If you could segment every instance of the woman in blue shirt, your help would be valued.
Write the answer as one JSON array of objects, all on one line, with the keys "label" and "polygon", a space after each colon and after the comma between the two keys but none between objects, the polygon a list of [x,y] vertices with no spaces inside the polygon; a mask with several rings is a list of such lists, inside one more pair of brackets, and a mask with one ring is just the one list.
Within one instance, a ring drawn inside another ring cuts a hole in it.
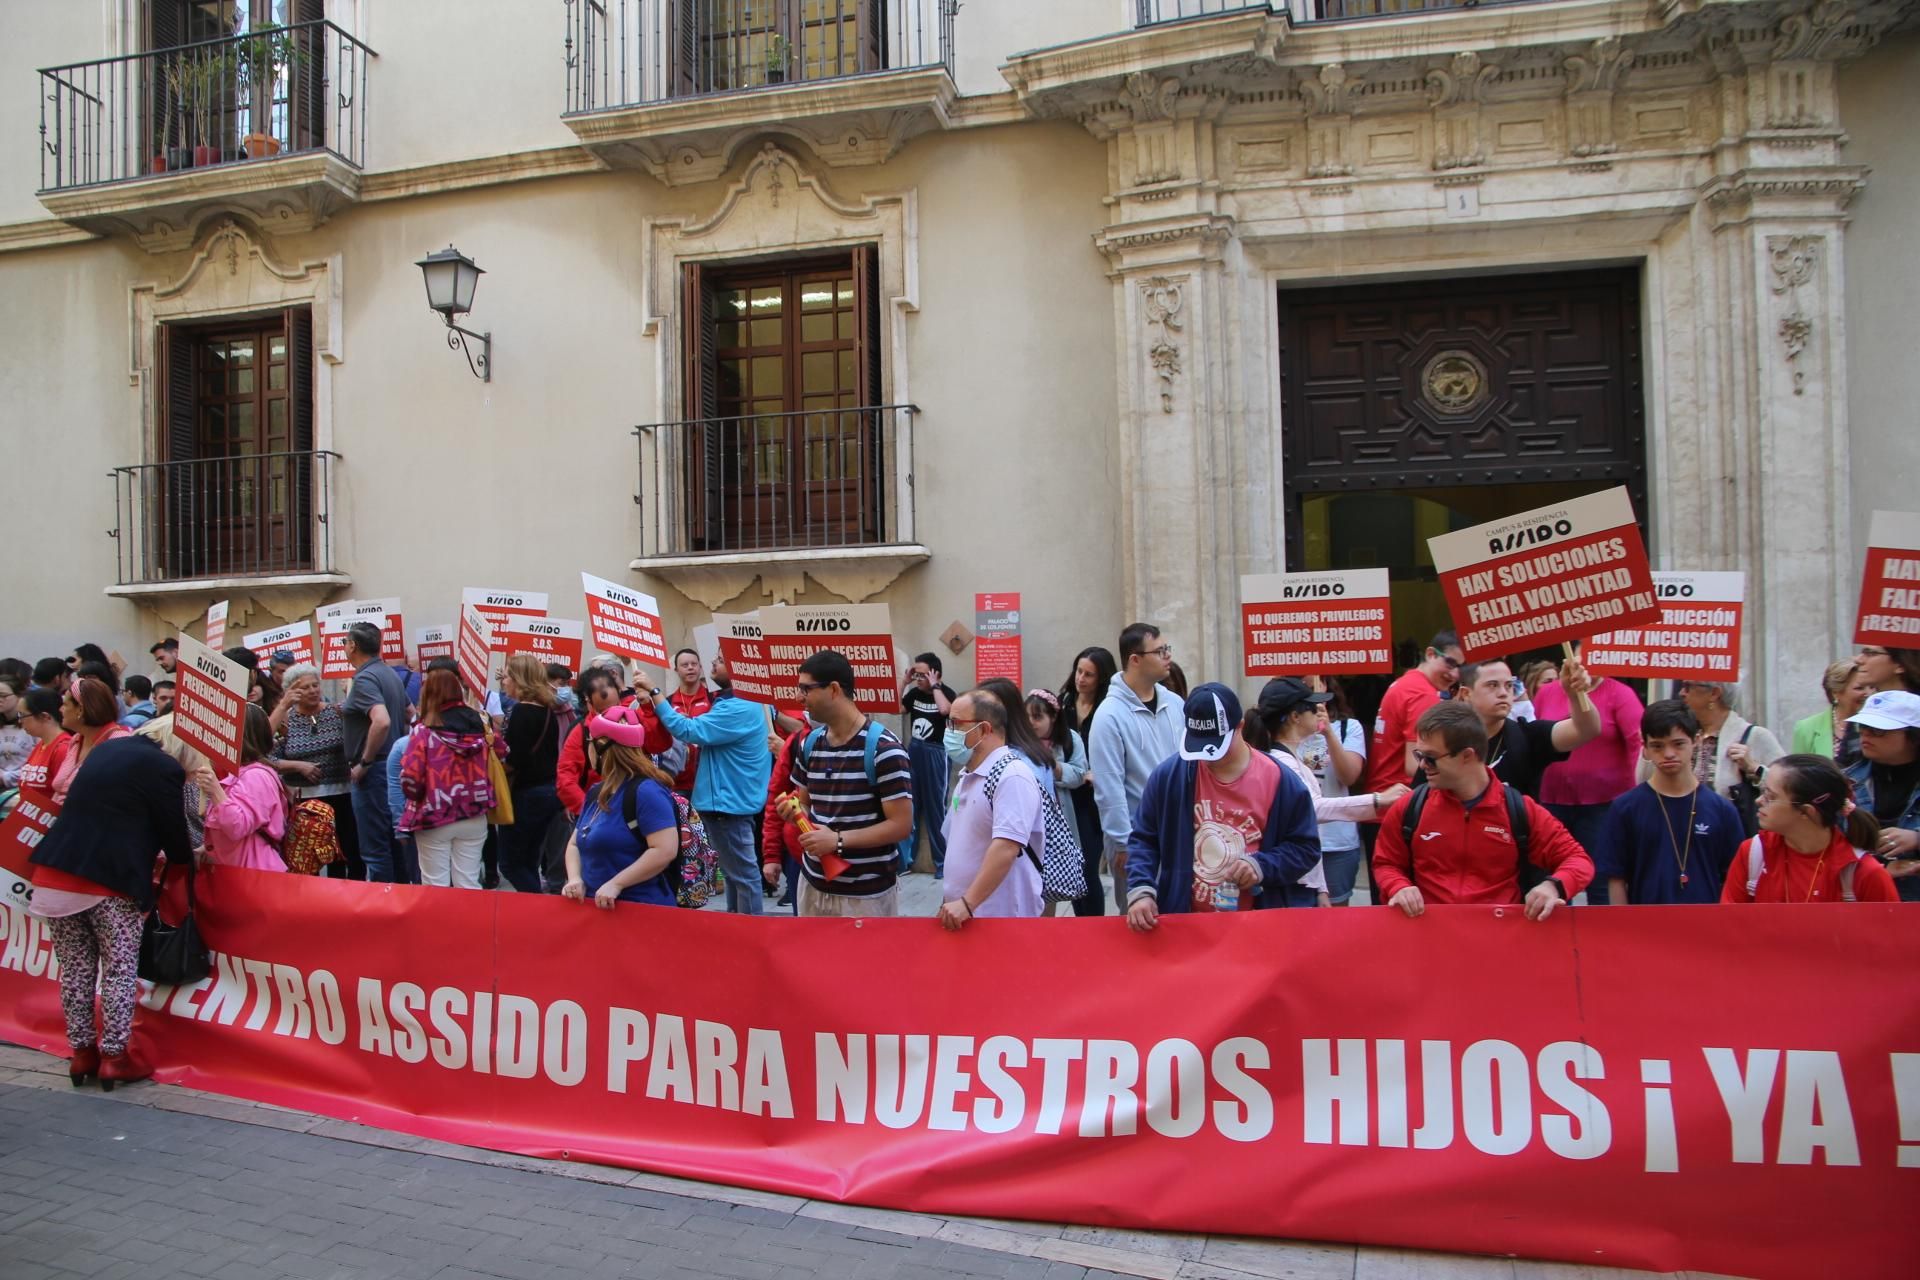
[{"label": "woman in blue shirt", "polygon": [[645,749],[646,727],[632,707],[618,706],[587,721],[590,761],[602,779],[587,795],[565,854],[567,880],[561,895],[576,901],[591,897],[596,906],[608,910],[618,901],[674,906],[677,892],[670,875],[679,854],[679,824],[671,790],[672,779],[655,765]]}]

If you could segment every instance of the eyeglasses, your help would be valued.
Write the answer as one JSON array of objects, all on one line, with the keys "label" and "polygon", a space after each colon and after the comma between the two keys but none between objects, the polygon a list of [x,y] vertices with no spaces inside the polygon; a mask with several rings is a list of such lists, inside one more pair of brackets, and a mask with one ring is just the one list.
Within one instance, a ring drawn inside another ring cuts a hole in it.
[{"label": "eyeglasses", "polygon": [[800,694],[804,697],[812,692],[826,688],[826,685],[815,683],[797,682],[796,687]]},{"label": "eyeglasses", "polygon": [[1170,659],[1173,653],[1173,647],[1169,644],[1164,644],[1156,648],[1144,651],[1149,654],[1164,659]]},{"label": "eyeglasses", "polygon": [[1417,767],[1426,770],[1435,767],[1440,761],[1459,754],[1456,750],[1435,754],[1415,748],[1413,754]]},{"label": "eyeglasses", "polygon": [[1457,670],[1462,666],[1462,660],[1443,653],[1435,652],[1434,656],[1438,657],[1446,666],[1450,671]]},{"label": "eyeglasses", "polygon": [[948,722],[951,727],[963,727],[963,731],[983,722],[976,718],[971,719],[949,716]]}]

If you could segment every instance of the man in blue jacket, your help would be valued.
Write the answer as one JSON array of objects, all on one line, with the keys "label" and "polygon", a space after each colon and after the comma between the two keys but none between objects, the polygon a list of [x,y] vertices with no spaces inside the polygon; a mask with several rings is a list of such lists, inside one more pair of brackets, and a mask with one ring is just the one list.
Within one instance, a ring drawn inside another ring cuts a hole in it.
[{"label": "man in blue jacket", "polygon": [[1127,909],[1128,926],[1139,933],[1153,930],[1161,913],[1313,905],[1314,893],[1299,882],[1315,870],[1321,855],[1314,805],[1305,786],[1267,754],[1252,750],[1238,732],[1242,711],[1235,693],[1224,685],[1209,682],[1193,690],[1184,704],[1186,728],[1180,752],[1153,769],[1135,813],[1128,842]]},{"label": "man in blue jacket", "polygon": [[691,803],[701,815],[724,874],[729,912],[758,915],[763,913],[763,895],[758,848],[758,833],[772,768],[766,712],[735,695],[724,658],[714,659],[710,674],[716,688],[710,709],[697,718],[681,714],[641,670],[633,676],[636,694],[650,701],[661,722],[677,740],[702,748]]}]

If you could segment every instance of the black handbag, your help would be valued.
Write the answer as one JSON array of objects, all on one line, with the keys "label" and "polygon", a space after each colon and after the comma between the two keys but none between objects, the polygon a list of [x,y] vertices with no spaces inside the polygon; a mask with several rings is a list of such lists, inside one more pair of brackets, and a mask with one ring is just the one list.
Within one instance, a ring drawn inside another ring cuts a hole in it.
[{"label": "black handbag", "polygon": [[[178,925],[169,925],[163,919],[157,905],[144,922],[138,960],[138,976],[151,982],[175,986],[190,984],[208,976],[212,968],[208,950],[201,938],[194,917],[194,868],[189,864],[187,868],[187,910]],[[162,873],[160,889],[163,893],[170,864]]]},{"label": "black handbag", "polygon": [[[1756,836],[1759,830],[1757,808],[1761,787],[1742,769],[1741,779],[1728,788],[1728,798],[1739,815],[1746,838],[1750,839]],[[1754,727],[1750,724],[1740,737],[1740,744],[1744,746],[1752,735]]]}]

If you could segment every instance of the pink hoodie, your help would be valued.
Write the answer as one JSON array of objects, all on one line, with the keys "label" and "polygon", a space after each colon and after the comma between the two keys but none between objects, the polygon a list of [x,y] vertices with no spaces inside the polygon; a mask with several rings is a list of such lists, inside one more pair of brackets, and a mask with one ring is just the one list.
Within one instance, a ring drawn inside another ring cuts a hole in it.
[{"label": "pink hoodie", "polygon": [[224,802],[210,806],[205,816],[206,847],[209,857],[214,863],[277,871],[287,870],[277,848],[285,837],[288,819],[284,790],[274,769],[256,761],[242,767],[238,774],[221,782],[227,796]]}]

